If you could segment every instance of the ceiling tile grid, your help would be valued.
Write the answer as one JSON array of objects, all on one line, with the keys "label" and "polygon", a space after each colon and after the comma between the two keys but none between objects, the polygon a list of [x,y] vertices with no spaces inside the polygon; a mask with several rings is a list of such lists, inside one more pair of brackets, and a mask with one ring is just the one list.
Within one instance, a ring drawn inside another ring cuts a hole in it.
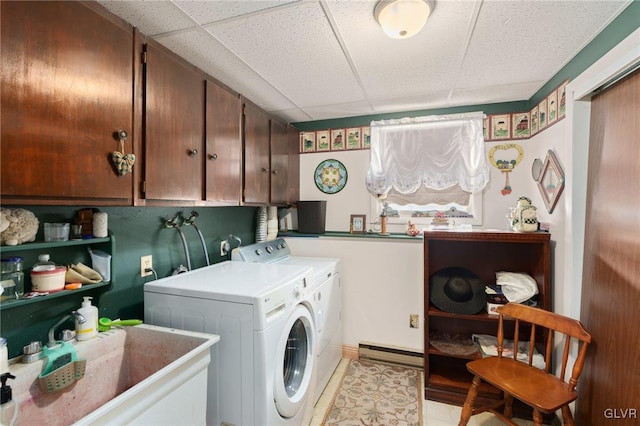
[{"label": "ceiling tile grid", "polygon": [[308,121],[425,109],[527,100],[633,1],[627,0],[436,0],[436,7],[422,32],[410,39],[396,40],[386,37],[372,15],[377,0],[98,0],[108,9],[215,78],[248,98],[271,114],[287,121]]}]

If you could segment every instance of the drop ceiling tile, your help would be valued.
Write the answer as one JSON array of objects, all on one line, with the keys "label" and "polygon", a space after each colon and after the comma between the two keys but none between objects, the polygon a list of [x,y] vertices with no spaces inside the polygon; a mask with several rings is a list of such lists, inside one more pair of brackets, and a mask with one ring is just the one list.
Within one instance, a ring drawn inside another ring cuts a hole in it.
[{"label": "drop ceiling tile", "polygon": [[359,101],[355,102],[317,106],[302,108],[306,114],[312,117],[312,120],[320,120],[329,119],[337,117],[351,117],[361,115],[368,115],[376,113],[367,101]]},{"label": "drop ceiling tile", "polygon": [[280,6],[295,2],[300,0],[253,1],[241,0],[209,1],[195,0],[174,0],[173,2],[200,25],[204,25],[215,22]]},{"label": "drop ceiling tile", "polygon": [[411,96],[396,98],[372,100],[376,113],[393,112],[414,111],[428,109],[440,108],[447,104],[449,92],[448,90],[442,91],[442,90],[423,94],[418,96]]},{"label": "drop ceiling tile", "polygon": [[455,80],[465,44],[465,30],[469,25],[473,11],[472,2],[437,2],[434,10],[422,31],[414,37],[402,41],[387,37],[375,19],[373,13],[375,2],[343,2],[329,1],[328,5],[346,45],[348,52],[356,66],[358,74],[370,98],[410,96],[451,87]]},{"label": "drop ceiling tile", "polygon": [[131,24],[139,28],[142,33],[148,36],[195,27],[196,23],[187,16],[172,3],[167,1],[142,0],[124,1],[119,1],[101,0],[98,2],[104,6],[113,13],[126,19]]},{"label": "drop ceiling tile", "polygon": [[452,91],[449,100],[449,106],[473,105],[478,104],[486,104],[515,101],[525,100],[529,98],[531,94],[538,90],[546,81],[539,81],[527,82],[516,84],[508,84],[489,87],[481,87],[470,89],[457,89]]},{"label": "drop ceiling tile", "polygon": [[242,94],[267,111],[276,110],[286,110],[296,107],[291,102],[254,71],[203,30],[178,33],[158,38],[157,41],[219,81],[223,83],[235,91]]},{"label": "drop ceiling tile", "polygon": [[457,88],[474,88],[537,81],[547,81],[601,30],[615,12],[619,12],[625,2],[616,0],[606,2],[554,1],[487,1],[483,3],[458,83]]},{"label": "drop ceiling tile", "polygon": [[315,2],[305,2],[258,15],[206,27],[220,42],[278,90],[300,107],[340,103],[363,100],[364,96],[338,43],[319,3]]}]

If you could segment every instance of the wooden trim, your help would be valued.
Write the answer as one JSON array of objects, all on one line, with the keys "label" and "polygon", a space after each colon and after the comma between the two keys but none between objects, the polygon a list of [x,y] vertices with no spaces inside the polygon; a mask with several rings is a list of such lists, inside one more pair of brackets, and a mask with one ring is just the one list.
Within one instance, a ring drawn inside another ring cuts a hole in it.
[{"label": "wooden trim", "polygon": [[354,346],[342,345],[342,357],[345,358],[353,360],[358,360],[359,358],[359,348]]}]

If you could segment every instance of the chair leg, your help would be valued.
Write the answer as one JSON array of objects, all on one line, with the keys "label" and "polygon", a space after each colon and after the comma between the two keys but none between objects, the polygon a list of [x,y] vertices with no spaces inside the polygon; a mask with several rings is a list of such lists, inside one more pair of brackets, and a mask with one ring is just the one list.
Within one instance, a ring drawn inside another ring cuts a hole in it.
[{"label": "chair leg", "polygon": [[538,426],[542,426],[543,424],[543,416],[541,412],[537,410],[534,409],[533,412],[533,417],[534,425]]},{"label": "chair leg", "polygon": [[570,409],[568,405],[564,405],[566,406],[561,407],[563,419],[563,425],[566,426],[574,426],[574,420]]},{"label": "chair leg", "polygon": [[475,401],[477,396],[479,387],[481,382],[481,378],[479,376],[475,376],[472,382],[471,386],[469,390],[462,409],[460,420],[458,426],[466,426],[469,420],[473,413]]},{"label": "chair leg", "polygon": [[513,396],[509,394],[505,393],[505,397],[504,398],[505,402],[504,409],[504,416],[510,420],[513,416],[512,403],[513,405]]}]

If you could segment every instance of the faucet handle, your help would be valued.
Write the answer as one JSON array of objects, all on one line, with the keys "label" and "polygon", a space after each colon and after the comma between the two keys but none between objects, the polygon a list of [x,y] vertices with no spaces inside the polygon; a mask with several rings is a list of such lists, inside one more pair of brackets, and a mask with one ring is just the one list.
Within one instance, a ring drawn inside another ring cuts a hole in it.
[{"label": "faucet handle", "polygon": [[62,341],[67,342],[73,340],[76,336],[76,332],[73,330],[68,329],[64,329],[61,333],[61,339]]},{"label": "faucet handle", "polygon": [[23,347],[23,351],[25,355],[32,355],[42,351],[42,343],[39,341],[33,341],[27,345]]}]

